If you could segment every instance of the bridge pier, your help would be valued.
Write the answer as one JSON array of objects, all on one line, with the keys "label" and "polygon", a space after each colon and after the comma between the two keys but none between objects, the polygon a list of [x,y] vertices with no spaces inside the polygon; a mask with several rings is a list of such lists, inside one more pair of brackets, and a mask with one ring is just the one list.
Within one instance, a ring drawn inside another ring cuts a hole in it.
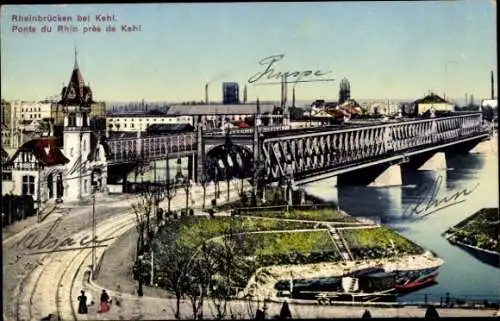
[{"label": "bridge pier", "polygon": [[337,175],[337,186],[367,185],[371,187],[383,187],[398,186],[402,185],[402,181],[401,168],[399,164],[381,164],[366,168],[361,169],[343,174]]},{"label": "bridge pier", "polygon": [[440,170],[447,169],[447,167],[446,156],[444,152],[439,152],[437,153],[436,153],[427,160],[423,165],[418,168],[418,170]]}]

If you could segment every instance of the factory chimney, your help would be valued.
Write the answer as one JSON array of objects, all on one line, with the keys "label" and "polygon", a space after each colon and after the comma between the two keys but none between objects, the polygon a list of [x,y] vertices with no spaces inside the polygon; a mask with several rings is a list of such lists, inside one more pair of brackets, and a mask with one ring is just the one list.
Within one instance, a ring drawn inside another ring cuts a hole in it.
[{"label": "factory chimney", "polygon": [[295,107],[295,87],[293,87],[292,98],[292,107]]},{"label": "factory chimney", "polygon": [[246,104],[247,102],[247,85],[245,84],[243,95],[243,103]]},{"label": "factory chimney", "polygon": [[494,75],[492,70],[491,73],[491,99],[493,100],[495,96],[494,95]]},{"label": "factory chimney", "polygon": [[205,88],[205,104],[208,104],[209,103],[208,98],[208,85],[210,84],[206,83]]}]

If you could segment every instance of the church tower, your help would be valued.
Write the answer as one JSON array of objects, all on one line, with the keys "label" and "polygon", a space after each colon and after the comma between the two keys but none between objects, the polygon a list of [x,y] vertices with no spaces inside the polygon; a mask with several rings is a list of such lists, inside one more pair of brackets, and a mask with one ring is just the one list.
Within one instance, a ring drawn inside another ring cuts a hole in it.
[{"label": "church tower", "polygon": [[62,89],[60,105],[63,107],[64,117],[63,142],[63,148],[64,154],[70,161],[67,165],[64,180],[64,200],[78,201],[91,194],[92,190],[90,177],[91,177],[87,162],[87,157],[90,151],[91,131],[89,121],[89,115],[92,102],[93,104],[92,92],[89,86],[85,86],[77,61],[77,53],[75,48],[75,61],[73,70],[68,85]]}]

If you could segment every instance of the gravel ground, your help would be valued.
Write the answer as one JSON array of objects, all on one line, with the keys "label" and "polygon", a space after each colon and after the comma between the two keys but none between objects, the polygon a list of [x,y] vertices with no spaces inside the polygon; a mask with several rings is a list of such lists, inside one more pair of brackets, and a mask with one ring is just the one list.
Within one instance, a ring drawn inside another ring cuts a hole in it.
[{"label": "gravel ground", "polygon": [[[132,264],[135,260],[136,244],[138,235],[137,231],[134,227],[122,235],[107,249],[104,255],[99,273],[95,282],[104,288],[119,292],[135,295],[137,294],[138,285],[137,281],[133,280],[132,271]],[[160,289],[147,286],[143,286],[143,295],[148,296],[162,298],[172,297],[167,291]]]}]

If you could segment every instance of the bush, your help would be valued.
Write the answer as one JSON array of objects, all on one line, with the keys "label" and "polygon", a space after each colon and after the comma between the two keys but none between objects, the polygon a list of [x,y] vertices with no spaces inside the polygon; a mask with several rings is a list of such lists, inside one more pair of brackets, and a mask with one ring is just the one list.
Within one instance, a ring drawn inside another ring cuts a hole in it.
[{"label": "bush", "polygon": [[175,220],[178,219],[178,212],[176,211],[171,212],[173,213],[173,217]]}]

